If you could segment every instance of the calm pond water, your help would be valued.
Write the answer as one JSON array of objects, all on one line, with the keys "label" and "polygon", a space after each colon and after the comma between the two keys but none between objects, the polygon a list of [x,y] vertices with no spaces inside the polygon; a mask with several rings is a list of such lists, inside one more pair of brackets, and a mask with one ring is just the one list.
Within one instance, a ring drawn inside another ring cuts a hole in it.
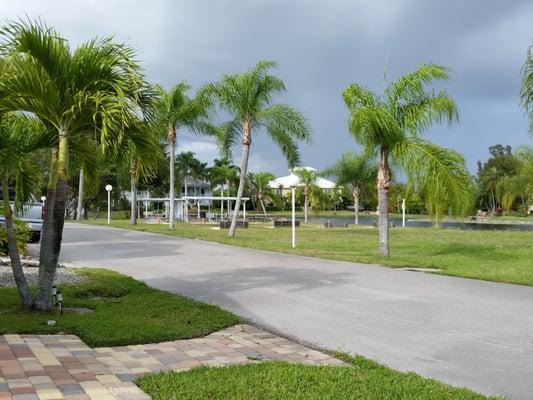
[{"label": "calm pond water", "polygon": [[[467,223],[458,221],[456,222],[443,222],[441,225],[442,228],[449,229],[476,230],[484,230],[489,231],[493,230],[506,231],[533,231],[533,224],[489,223]],[[346,223],[353,224],[355,219],[346,217],[313,217],[311,216],[307,219],[312,222],[324,223],[329,220],[332,224],[341,224]],[[406,219],[406,227],[432,227],[431,222],[422,220],[412,219]],[[377,221],[377,216],[359,215],[359,224],[364,225],[374,225]],[[390,223],[401,228],[402,222],[401,218],[394,217],[396,218],[390,218]],[[303,218],[296,218],[299,220],[303,220]]]}]

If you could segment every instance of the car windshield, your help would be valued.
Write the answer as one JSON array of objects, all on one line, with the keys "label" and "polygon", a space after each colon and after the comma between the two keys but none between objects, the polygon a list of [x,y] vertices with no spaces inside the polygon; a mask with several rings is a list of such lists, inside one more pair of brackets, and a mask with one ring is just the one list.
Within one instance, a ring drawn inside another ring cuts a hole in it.
[{"label": "car windshield", "polygon": [[[14,201],[15,195],[15,191],[10,189],[9,190],[9,199],[10,201]],[[4,197],[3,195],[3,191],[1,189],[0,192],[0,201],[3,201]]]}]

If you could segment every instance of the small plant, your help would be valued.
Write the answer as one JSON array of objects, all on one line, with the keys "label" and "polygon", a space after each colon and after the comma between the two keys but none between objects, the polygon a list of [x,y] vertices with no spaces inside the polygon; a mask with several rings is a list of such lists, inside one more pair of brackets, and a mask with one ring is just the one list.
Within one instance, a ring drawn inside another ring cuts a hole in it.
[{"label": "small plant", "polygon": [[[27,249],[26,245],[30,237],[30,233],[28,229],[26,224],[20,221],[15,221],[17,246],[19,250],[20,254],[27,255]],[[7,256],[8,254],[7,234],[4,226],[0,226],[0,256]]]}]

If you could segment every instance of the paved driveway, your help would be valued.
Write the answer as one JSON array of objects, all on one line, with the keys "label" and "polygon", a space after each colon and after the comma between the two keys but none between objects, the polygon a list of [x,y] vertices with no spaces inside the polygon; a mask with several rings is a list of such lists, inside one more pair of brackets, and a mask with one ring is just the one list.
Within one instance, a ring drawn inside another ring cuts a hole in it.
[{"label": "paved driveway", "polygon": [[377,266],[332,261],[253,250],[195,240],[168,237],[146,233],[94,226],[66,224],[62,256],[64,260],[85,266],[105,266],[145,281],[152,286],[219,305],[268,328],[321,347],[360,354],[399,370],[412,371],[459,386],[466,386],[482,393],[505,395],[512,399],[533,399],[533,288],[440,276],[385,268]]}]

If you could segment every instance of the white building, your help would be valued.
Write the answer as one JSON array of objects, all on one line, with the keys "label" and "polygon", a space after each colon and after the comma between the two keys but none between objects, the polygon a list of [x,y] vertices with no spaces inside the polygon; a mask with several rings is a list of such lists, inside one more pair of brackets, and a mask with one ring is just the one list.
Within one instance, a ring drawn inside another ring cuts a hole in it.
[{"label": "white building", "polygon": [[[208,182],[188,176],[187,178],[181,180],[181,184],[179,187],[179,181],[176,186],[175,209],[174,213],[177,220],[183,220],[187,218],[185,207],[186,202],[189,202],[189,207],[210,206],[211,202],[212,191]],[[166,217],[168,214],[168,192],[162,197],[153,196],[150,191],[142,190],[138,190],[137,193],[138,208],[148,209],[149,206],[153,206],[158,212]],[[127,191],[123,193],[127,199],[131,202],[131,192]],[[186,199],[183,197],[194,197],[194,199]],[[205,197],[207,199],[199,199]]]},{"label": "white building", "polygon": [[[287,195],[291,189],[288,182],[292,182],[294,178],[294,172],[300,169],[304,169],[312,171],[317,172],[317,170],[311,167],[296,167],[289,171],[290,175],[285,176],[277,178],[269,182],[268,186],[272,189],[277,189],[280,195]],[[336,183],[329,180],[321,177],[318,177],[315,184],[324,191],[329,192],[336,187]],[[303,188],[303,184],[299,183],[298,186]],[[299,178],[296,176],[297,181],[299,182]]]}]

